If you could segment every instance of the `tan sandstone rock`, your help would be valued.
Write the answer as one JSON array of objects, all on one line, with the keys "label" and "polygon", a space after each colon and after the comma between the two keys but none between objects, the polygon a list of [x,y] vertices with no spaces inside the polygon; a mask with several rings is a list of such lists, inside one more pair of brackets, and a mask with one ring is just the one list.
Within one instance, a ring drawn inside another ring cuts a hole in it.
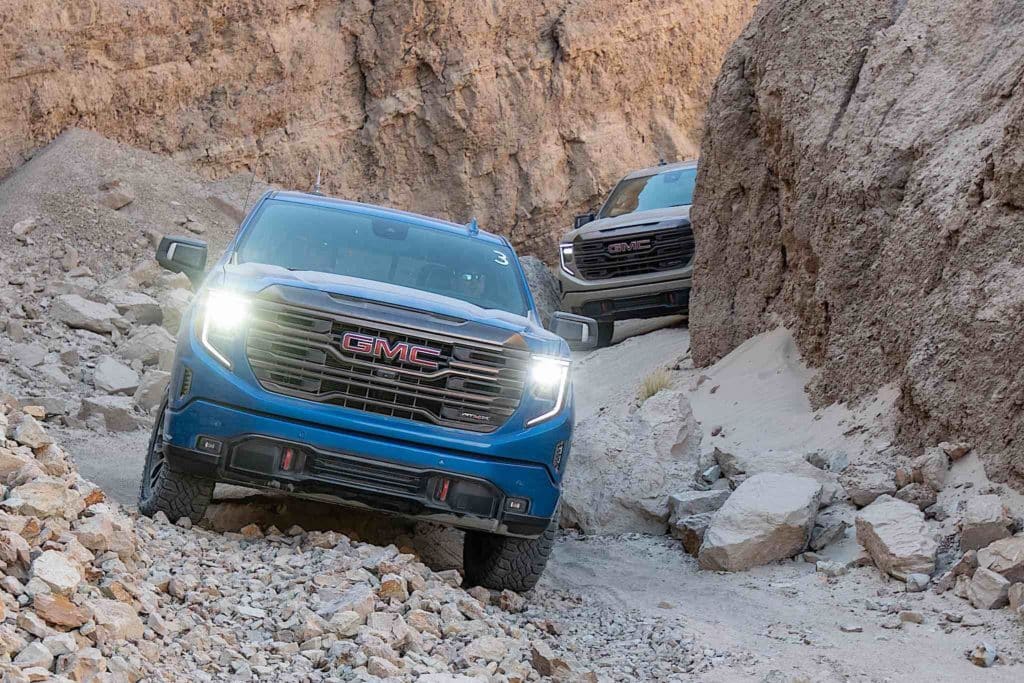
[{"label": "tan sandstone rock", "polygon": [[937,545],[925,521],[923,513],[914,505],[882,495],[871,504],[858,512],[855,520],[857,541],[866,549],[877,567],[898,579],[905,580],[909,574],[917,573],[930,574],[934,571]]},{"label": "tan sandstone rock", "polygon": [[697,557],[701,568],[736,571],[790,557],[806,548],[818,508],[822,486],[812,479],[763,472],[746,479],[715,514],[705,535]]},{"label": "tan sandstone rock", "polygon": [[975,497],[968,500],[960,525],[961,535],[961,548],[966,550],[983,548],[994,541],[1011,536],[1009,529],[1012,521],[1007,510],[998,495],[988,494]]}]

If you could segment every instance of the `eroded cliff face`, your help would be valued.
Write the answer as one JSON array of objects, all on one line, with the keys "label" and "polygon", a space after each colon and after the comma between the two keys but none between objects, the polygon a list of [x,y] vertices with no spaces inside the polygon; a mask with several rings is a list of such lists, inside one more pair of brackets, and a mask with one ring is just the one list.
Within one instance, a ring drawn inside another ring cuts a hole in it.
[{"label": "eroded cliff face", "polygon": [[902,391],[902,436],[908,444],[934,443],[945,438],[967,438],[983,449],[990,477],[1024,483],[1024,228],[1024,4],[1010,0],[955,1],[943,0],[824,0],[801,2],[766,1],[728,54],[709,106],[694,219],[698,245],[697,282],[691,311],[695,359],[711,363],[755,333],[780,324],[791,325],[806,356],[823,369],[811,391],[819,401],[850,400],[891,382]]},{"label": "eroded cliff face", "polygon": [[704,104],[726,48],[747,20],[755,0],[640,0],[635,2],[536,0],[484,3],[467,0],[170,0],[156,4],[131,0],[15,0],[0,7],[0,178],[68,126],[89,128],[120,141],[186,160],[213,177],[251,168],[269,181],[304,189],[322,164],[326,191],[348,198],[384,203],[462,221],[475,215],[485,227],[507,234],[521,247],[547,257],[574,212],[593,206],[622,172],[664,158],[690,157],[696,154]]}]

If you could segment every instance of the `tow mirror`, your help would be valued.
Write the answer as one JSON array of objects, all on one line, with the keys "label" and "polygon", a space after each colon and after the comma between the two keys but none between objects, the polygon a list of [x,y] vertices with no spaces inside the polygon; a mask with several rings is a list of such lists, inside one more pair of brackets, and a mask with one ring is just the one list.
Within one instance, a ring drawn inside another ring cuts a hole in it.
[{"label": "tow mirror", "polygon": [[587,350],[596,348],[598,340],[598,324],[595,319],[563,312],[556,312],[551,316],[550,328],[552,332],[565,340],[573,350]]},{"label": "tow mirror", "polygon": [[172,272],[182,272],[190,279],[194,289],[198,289],[202,281],[207,259],[207,244],[201,241],[183,237],[166,237],[162,238],[156,254],[156,260],[162,267]]},{"label": "tow mirror", "polygon": [[587,224],[595,220],[595,213],[587,213],[585,214],[577,215],[574,219],[574,229],[578,229]]}]

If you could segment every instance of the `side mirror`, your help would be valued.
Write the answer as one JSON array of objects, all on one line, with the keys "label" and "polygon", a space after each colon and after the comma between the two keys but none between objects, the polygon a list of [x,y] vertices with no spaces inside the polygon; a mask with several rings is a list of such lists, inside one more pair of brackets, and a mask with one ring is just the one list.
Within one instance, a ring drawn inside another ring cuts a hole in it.
[{"label": "side mirror", "polygon": [[598,323],[595,319],[563,312],[554,312],[551,317],[550,328],[552,332],[565,340],[573,350],[588,350],[598,347]]},{"label": "side mirror", "polygon": [[587,213],[585,214],[577,215],[574,219],[574,229],[577,229],[595,220],[595,213]]},{"label": "side mirror", "polygon": [[207,244],[201,241],[183,237],[166,237],[162,238],[156,254],[156,260],[162,267],[172,272],[182,272],[191,280],[194,289],[198,289],[202,281],[207,259]]}]

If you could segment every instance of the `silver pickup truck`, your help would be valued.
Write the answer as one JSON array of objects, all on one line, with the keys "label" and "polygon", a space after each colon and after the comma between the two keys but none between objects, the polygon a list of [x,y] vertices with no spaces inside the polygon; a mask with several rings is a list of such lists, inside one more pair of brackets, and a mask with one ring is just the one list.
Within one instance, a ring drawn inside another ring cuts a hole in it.
[{"label": "silver pickup truck", "polygon": [[688,312],[695,244],[689,216],[697,170],[697,161],[685,161],[634,171],[620,180],[598,212],[576,216],[574,229],[561,238],[559,278],[562,300],[562,310],[591,317],[598,321],[598,345],[605,346],[611,342],[615,320],[653,317]]}]

